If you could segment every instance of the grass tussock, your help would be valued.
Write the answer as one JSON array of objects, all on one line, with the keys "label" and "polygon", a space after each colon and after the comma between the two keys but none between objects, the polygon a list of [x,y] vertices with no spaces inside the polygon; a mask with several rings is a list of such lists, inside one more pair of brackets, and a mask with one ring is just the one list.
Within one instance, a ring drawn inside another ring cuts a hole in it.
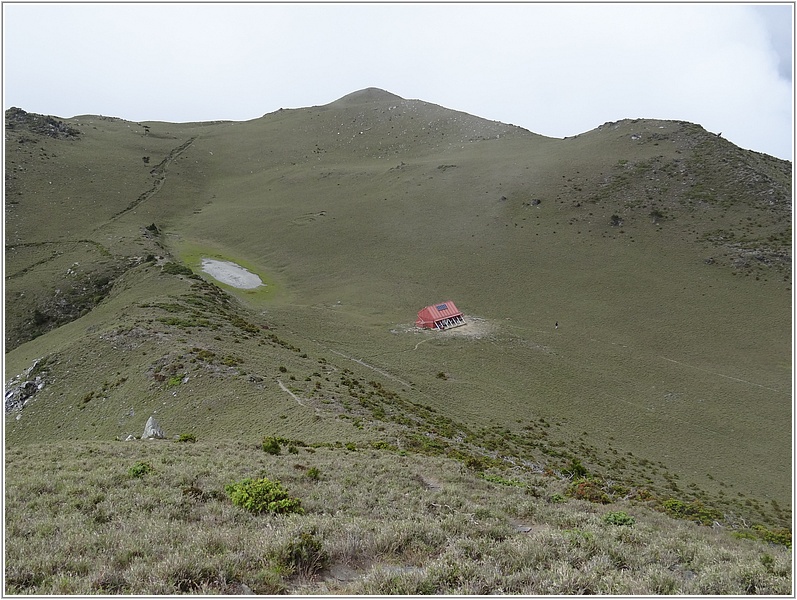
[{"label": "grass tussock", "polygon": [[[706,527],[626,502],[605,505],[570,499],[557,503],[524,487],[491,481],[463,469],[450,459],[371,450],[355,452],[332,448],[300,449],[294,454],[268,454],[256,445],[221,441],[189,444],[138,441],[105,443],[69,442],[57,445],[23,445],[6,449],[6,594],[234,594],[245,593],[404,594],[791,594],[791,550],[785,546],[735,537],[727,529]],[[225,488],[248,479],[281,482],[279,491],[301,502],[304,513],[254,512],[235,505]]]}]

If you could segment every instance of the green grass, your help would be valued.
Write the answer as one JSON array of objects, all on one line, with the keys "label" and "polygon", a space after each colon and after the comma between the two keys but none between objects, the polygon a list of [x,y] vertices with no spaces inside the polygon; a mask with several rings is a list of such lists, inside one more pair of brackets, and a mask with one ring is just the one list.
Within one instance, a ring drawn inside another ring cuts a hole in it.
[{"label": "green grass", "polygon": [[[519,488],[489,481],[462,470],[452,460],[371,450],[352,454],[333,448],[300,449],[298,455],[267,455],[251,444],[201,441],[189,445],[155,441],[24,444],[6,447],[6,593],[47,594],[116,594],[239,593],[248,589],[256,593],[405,594],[531,594],[790,594],[791,551],[782,546],[734,537],[729,530],[708,528],[676,520],[627,500],[606,506],[572,500],[554,505]],[[279,480],[291,496],[300,500],[305,514],[255,514],[234,505],[223,489],[248,478]],[[136,462],[154,467],[144,478],[130,478],[126,468]],[[321,470],[323,478],[306,477],[309,469]],[[559,483],[553,478],[542,484],[553,491]]]}]

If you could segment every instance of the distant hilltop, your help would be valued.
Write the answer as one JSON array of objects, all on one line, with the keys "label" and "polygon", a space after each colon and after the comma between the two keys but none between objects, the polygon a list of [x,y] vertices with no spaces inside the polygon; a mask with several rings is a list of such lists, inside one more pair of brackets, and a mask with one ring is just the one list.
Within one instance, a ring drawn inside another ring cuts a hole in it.
[{"label": "distant hilltop", "polygon": [[331,106],[348,106],[367,103],[393,101],[401,101],[405,98],[379,88],[373,87],[369,87],[345,95],[329,104]]}]

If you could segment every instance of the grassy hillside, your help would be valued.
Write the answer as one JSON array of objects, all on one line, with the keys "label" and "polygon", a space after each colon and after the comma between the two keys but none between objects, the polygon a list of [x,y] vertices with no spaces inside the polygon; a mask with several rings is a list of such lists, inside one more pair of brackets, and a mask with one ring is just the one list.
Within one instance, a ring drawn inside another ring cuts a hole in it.
[{"label": "grassy hillside", "polygon": [[[22,444],[6,450],[6,593],[65,594],[312,594],[631,594],[791,594],[791,550],[685,521],[675,521],[644,506],[622,502],[612,507],[564,497],[564,486],[542,476],[480,477],[451,459],[399,455],[370,448],[283,446],[279,455],[265,453],[255,445],[241,442],[200,440],[193,444],[159,441]],[[264,476],[279,483],[288,496],[299,500],[304,514],[253,514],[232,504],[224,489],[234,483]]]},{"label": "grassy hillside", "polygon": [[[5,358],[7,455],[36,456],[66,442],[111,457],[119,439],[139,434],[152,414],[170,436],[195,434],[205,460],[232,447],[256,447],[266,435],[338,449],[343,469],[352,468],[342,447],[369,448],[374,461],[440,464],[480,477],[533,481],[572,502],[623,503],[722,526],[730,544],[734,533],[782,541],[791,523],[791,163],[739,148],[693,123],[629,119],[561,140],[369,88],[323,106],[278,111],[246,123],[136,123],[93,115],[61,120],[12,109],[6,112]],[[412,326],[418,309],[450,298],[465,312],[468,326],[444,332],[420,332]],[[266,285],[253,291],[236,290],[201,272],[203,257],[234,261],[260,276]],[[656,586],[611,585],[615,593],[654,593]],[[6,494],[18,494],[28,473],[16,472]],[[495,589],[542,590],[529,584],[492,583]],[[131,573],[122,589],[146,593]],[[54,579],[34,584],[38,590],[60,590]],[[698,590],[678,580],[674,588],[689,594]]]}]

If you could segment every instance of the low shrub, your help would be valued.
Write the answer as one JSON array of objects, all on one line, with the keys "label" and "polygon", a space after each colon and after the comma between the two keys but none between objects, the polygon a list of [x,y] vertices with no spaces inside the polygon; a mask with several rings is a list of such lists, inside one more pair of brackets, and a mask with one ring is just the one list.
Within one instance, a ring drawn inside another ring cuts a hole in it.
[{"label": "low shrub", "polygon": [[383,440],[377,440],[370,443],[370,444],[373,449],[384,450],[390,450],[394,451],[397,450],[397,447]]},{"label": "low shrub", "polygon": [[563,473],[567,475],[571,475],[575,478],[583,478],[589,475],[587,468],[583,465],[578,458],[572,458],[569,466],[562,470]]},{"label": "low shrub", "polygon": [[163,265],[162,269],[162,273],[177,275],[186,275],[188,276],[193,275],[193,271],[189,268],[183,265],[178,264],[173,262],[168,262]]},{"label": "low shrub", "polygon": [[300,533],[295,537],[286,541],[282,546],[271,553],[270,558],[277,563],[278,569],[289,575],[293,575],[305,578],[310,578],[329,564],[329,554],[323,547],[321,542],[316,536],[314,531]]},{"label": "low shrub", "polygon": [[609,512],[604,515],[603,518],[604,523],[612,525],[625,526],[631,526],[635,524],[635,520],[634,517],[629,515],[623,511],[618,511],[616,512]]},{"label": "low shrub", "polygon": [[507,479],[502,477],[498,475],[486,474],[480,474],[481,477],[487,481],[507,486],[524,487],[524,484],[520,481],[512,479]]},{"label": "low shrub", "polygon": [[602,489],[600,483],[595,480],[585,478],[574,481],[567,490],[566,493],[569,497],[576,499],[584,500],[595,503],[606,504],[610,503],[611,499],[607,493]]},{"label": "low shrub", "polygon": [[273,437],[265,437],[262,443],[262,447],[263,451],[269,454],[275,455],[279,455],[281,451],[281,447],[279,442],[277,438]]},{"label": "low shrub", "polygon": [[185,434],[180,434],[176,441],[182,443],[195,443],[197,440],[196,435],[192,433]]},{"label": "low shrub", "polygon": [[475,471],[481,471],[486,468],[485,462],[480,456],[467,455],[464,460],[466,467]]},{"label": "low shrub", "polygon": [[266,478],[256,479],[247,478],[239,482],[225,486],[225,491],[234,505],[256,514],[267,512],[278,514],[296,513],[301,514],[305,513],[298,498],[291,498],[278,481],[272,481]]},{"label": "low shrub", "polygon": [[222,359],[222,363],[224,366],[233,367],[243,362],[243,360],[233,355],[227,355]]},{"label": "low shrub", "polygon": [[129,475],[134,478],[138,478],[142,477],[147,474],[155,471],[154,467],[150,463],[139,461],[128,470]]},{"label": "low shrub", "polygon": [[783,545],[790,548],[792,547],[792,534],[790,530],[785,528],[769,529],[761,525],[753,525],[752,529],[758,533],[764,541],[771,543]]},{"label": "low shrub", "polygon": [[698,500],[687,502],[674,498],[670,498],[662,502],[661,506],[665,513],[673,517],[697,522],[706,525],[711,525],[716,521],[720,521],[723,517],[721,513],[715,509],[707,507]]}]

